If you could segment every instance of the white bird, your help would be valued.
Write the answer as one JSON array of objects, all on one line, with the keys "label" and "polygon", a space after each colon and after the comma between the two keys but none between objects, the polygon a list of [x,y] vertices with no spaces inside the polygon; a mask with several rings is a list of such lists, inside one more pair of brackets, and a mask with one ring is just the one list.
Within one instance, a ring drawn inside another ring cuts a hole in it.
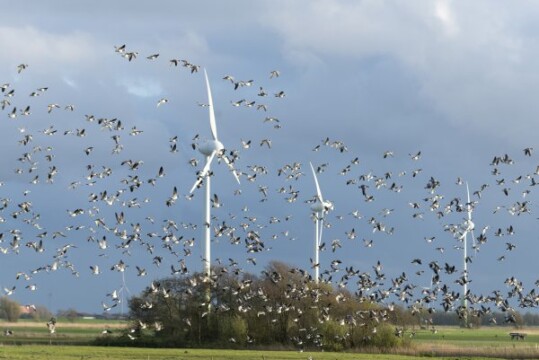
[{"label": "white bird", "polygon": [[421,155],[421,151],[419,151],[415,154],[409,154],[410,158],[415,161],[419,160],[419,159]]},{"label": "white bird", "polygon": [[11,296],[14,292],[16,288],[16,286],[14,286],[10,289],[4,287],[3,289],[6,296]]},{"label": "white bird", "polygon": [[47,329],[48,329],[50,334],[51,334],[55,333],[55,329],[56,321],[53,319],[52,319],[46,323]]},{"label": "white bird", "polygon": [[17,109],[15,106],[10,113],[8,115],[9,118],[15,119],[17,116]]},{"label": "white bird", "polygon": [[93,265],[95,266],[90,266],[90,268],[92,272],[93,275],[98,275],[100,274],[100,270],[98,265]]},{"label": "white bird", "polygon": [[137,276],[142,277],[142,276],[146,276],[147,274],[146,269],[142,268],[138,266],[136,266],[137,272]]},{"label": "white bird", "polygon": [[123,45],[117,46],[116,45],[114,46],[115,50],[115,52],[117,52],[121,54],[125,52],[126,45],[124,43]]},{"label": "white bird", "polygon": [[53,103],[47,106],[48,108],[48,113],[51,113],[55,108],[58,109],[61,107],[57,104]]}]

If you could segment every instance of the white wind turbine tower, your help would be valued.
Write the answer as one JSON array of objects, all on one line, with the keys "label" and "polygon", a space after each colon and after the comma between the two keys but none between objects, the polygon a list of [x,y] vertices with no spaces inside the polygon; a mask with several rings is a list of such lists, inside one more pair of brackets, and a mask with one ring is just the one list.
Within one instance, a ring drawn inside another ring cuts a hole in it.
[{"label": "white wind turbine tower", "polygon": [[319,249],[321,244],[323,227],[324,227],[324,218],[325,214],[334,209],[334,205],[330,201],[324,200],[321,192],[316,173],[311,162],[310,164],[313,175],[316,187],[317,193],[315,202],[311,205],[311,209],[314,213],[315,221],[315,230],[314,253],[314,276],[315,284],[319,284]]},{"label": "white wind turbine tower", "polygon": [[475,250],[475,239],[474,232],[475,224],[473,223],[471,214],[472,212],[472,207],[471,203],[468,183],[466,181],[467,197],[467,218],[463,225],[463,233],[461,237],[463,241],[463,292],[462,305],[465,311],[464,316],[465,327],[469,326],[468,325],[467,302],[466,296],[468,289],[468,276],[467,257],[468,259],[467,250],[467,236],[469,232],[472,235],[473,247]]},{"label": "white wind turbine tower", "polygon": [[124,305],[126,296],[126,292],[129,296],[133,296],[132,295],[127,285],[125,279],[125,271],[121,271],[122,279],[122,285],[119,291],[118,292],[120,299],[121,316],[123,319],[124,313]]},{"label": "white wind turbine tower", "polygon": [[225,162],[239,184],[240,180],[233,166],[226,156],[223,156],[224,147],[218,138],[212,98],[210,86],[206,70],[204,69],[205,78],[208,97],[208,103],[210,126],[213,139],[205,141],[197,146],[198,150],[205,156],[205,164],[202,170],[198,173],[198,177],[190,191],[190,195],[204,180],[205,184],[205,206],[204,229],[204,255],[203,259],[204,265],[204,273],[208,280],[211,275],[211,255],[210,232],[211,228],[210,201],[210,168],[212,160],[217,156]]}]

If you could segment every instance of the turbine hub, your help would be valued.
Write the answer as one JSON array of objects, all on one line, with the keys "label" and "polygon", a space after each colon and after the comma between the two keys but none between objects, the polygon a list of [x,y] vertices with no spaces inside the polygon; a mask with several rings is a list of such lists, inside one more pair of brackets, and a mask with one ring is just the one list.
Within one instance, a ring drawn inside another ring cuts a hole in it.
[{"label": "turbine hub", "polygon": [[323,202],[318,199],[317,198],[316,202],[311,205],[311,209],[312,211],[317,213],[320,212],[328,212],[334,209],[334,207],[333,203],[327,200]]},{"label": "turbine hub", "polygon": [[471,221],[473,220],[465,220],[464,225],[464,230],[468,232],[474,230],[475,226],[475,224]]},{"label": "turbine hub", "polygon": [[206,156],[210,156],[213,152],[217,152],[217,153],[221,152],[224,148],[223,144],[218,140],[207,140],[198,146],[198,150],[204,155]]}]

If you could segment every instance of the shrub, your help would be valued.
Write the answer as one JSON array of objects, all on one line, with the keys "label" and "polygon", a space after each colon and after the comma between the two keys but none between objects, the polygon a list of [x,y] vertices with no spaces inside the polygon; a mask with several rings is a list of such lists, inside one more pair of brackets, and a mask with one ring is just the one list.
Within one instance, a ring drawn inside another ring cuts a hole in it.
[{"label": "shrub", "polygon": [[386,324],[379,324],[376,332],[372,338],[372,345],[382,350],[386,349],[390,349],[396,347],[399,343],[399,339],[395,336],[394,329],[390,325]]},{"label": "shrub", "polygon": [[230,317],[223,317],[219,323],[219,335],[220,339],[231,343],[232,344],[245,344],[247,336],[247,325],[245,320],[238,316],[234,316]]},{"label": "shrub", "polygon": [[4,318],[9,322],[17,322],[21,313],[21,307],[19,303],[6,297],[2,297],[0,300],[0,315]]},{"label": "shrub", "polygon": [[323,350],[328,351],[342,351],[344,348],[344,340],[346,332],[346,328],[335,321],[329,320],[320,325],[320,332],[322,336],[322,346]]}]

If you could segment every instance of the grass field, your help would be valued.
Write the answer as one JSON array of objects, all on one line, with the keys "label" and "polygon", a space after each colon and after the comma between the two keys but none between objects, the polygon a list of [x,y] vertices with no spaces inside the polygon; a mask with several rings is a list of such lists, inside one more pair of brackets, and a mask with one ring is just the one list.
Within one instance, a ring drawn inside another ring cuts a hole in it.
[{"label": "grass field", "polygon": [[[286,360],[290,359],[337,360],[377,360],[381,359],[396,360],[410,360],[418,357],[390,354],[373,354],[339,353],[306,352],[276,351],[227,350],[181,349],[149,349],[71,346],[46,346],[28,345],[26,346],[8,346],[0,347],[0,359],[19,360],[94,360],[102,359],[111,360],[184,360],[196,359],[219,360]],[[446,359],[457,359],[454,356]],[[483,359],[479,356],[472,359]]]},{"label": "grass field", "polygon": [[[50,335],[44,322],[22,321],[15,323],[0,322],[0,330],[9,329],[13,331],[13,336],[0,336],[0,359],[33,359],[37,360],[52,359],[64,360],[71,359],[105,359],[109,360],[132,359],[282,359],[324,359],[389,359],[393,360],[423,357],[435,357],[441,359],[460,359],[501,358],[506,359],[539,358],[539,328],[525,328],[517,331],[528,334],[524,340],[511,340],[509,333],[516,330],[509,327],[487,327],[472,330],[453,327],[438,327],[436,333],[426,330],[417,330],[408,347],[394,350],[389,354],[379,354],[375,348],[366,354],[348,353],[335,353],[284,351],[220,350],[180,349],[153,349],[102,347],[87,346],[97,337],[102,336],[101,331],[109,328],[114,336],[127,326],[127,322],[113,321],[84,320],[73,322],[59,320],[57,324],[57,333]],[[409,332],[403,336],[410,336]]]},{"label": "grass field", "polygon": [[[482,356],[495,357],[507,359],[534,358],[539,358],[539,328],[528,328],[517,330],[510,327],[484,327],[480,329],[464,329],[456,327],[442,327],[437,328],[437,333],[426,330],[417,331],[412,341],[410,349],[404,349],[398,350],[403,353],[418,355],[453,356]],[[508,333],[517,331],[526,334],[525,340],[512,340]]]},{"label": "grass field", "polygon": [[57,323],[55,334],[50,334],[44,322],[26,321],[20,320],[16,323],[0,322],[0,328],[3,332],[8,329],[13,332],[13,336],[2,336],[0,339],[0,344],[9,345],[34,344],[75,345],[87,345],[97,337],[101,335],[101,332],[105,329],[109,329],[114,332],[118,332],[122,329],[126,327],[127,323],[122,321],[86,320],[80,320],[72,322],[59,319]]},{"label": "grass field", "polygon": [[[496,346],[494,345],[504,346],[508,344],[512,344],[518,346],[534,343],[539,343],[539,328],[528,328],[517,330],[510,327],[485,327],[478,329],[465,329],[454,327],[437,327],[436,334],[429,330],[423,330],[417,331],[413,342],[422,343],[431,343],[435,342],[442,343],[455,343],[461,346],[476,346],[481,345]],[[508,333],[519,332],[526,333],[527,335],[524,341],[518,341],[512,340]]]}]

